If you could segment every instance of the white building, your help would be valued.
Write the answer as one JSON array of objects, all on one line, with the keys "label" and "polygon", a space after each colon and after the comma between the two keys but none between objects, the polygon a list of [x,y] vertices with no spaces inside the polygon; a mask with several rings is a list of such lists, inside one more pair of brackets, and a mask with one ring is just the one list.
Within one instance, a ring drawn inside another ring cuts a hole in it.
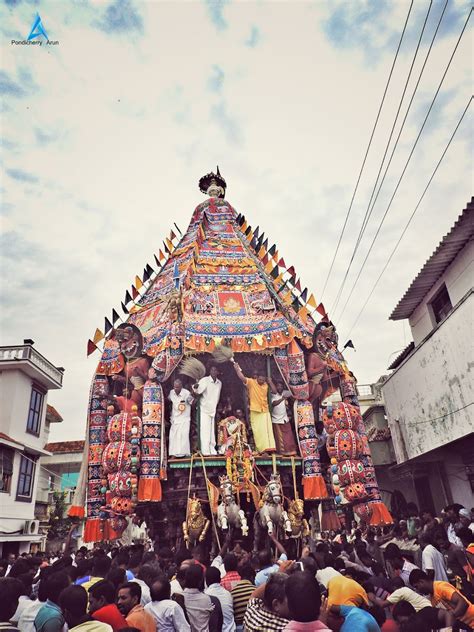
[{"label": "white building", "polygon": [[474,273],[474,197],[450,231],[441,241],[390,316],[392,320],[409,319],[413,340],[388,369],[393,369],[382,388],[398,466],[392,469],[392,476],[404,480],[403,490],[407,499],[416,502],[420,508],[427,507],[438,512],[446,505],[456,501],[470,508],[474,505],[474,387],[473,327],[474,305],[473,295]]},{"label": "white building", "polygon": [[23,345],[0,347],[0,548],[0,557],[5,557],[10,553],[18,554],[40,546],[45,537],[38,533],[39,522],[35,520],[35,501],[39,476],[38,457],[50,454],[43,449],[49,438],[49,424],[58,420],[54,415],[47,415],[47,404],[48,390],[62,388],[63,369],[54,365],[34,349],[32,340],[26,339]]}]

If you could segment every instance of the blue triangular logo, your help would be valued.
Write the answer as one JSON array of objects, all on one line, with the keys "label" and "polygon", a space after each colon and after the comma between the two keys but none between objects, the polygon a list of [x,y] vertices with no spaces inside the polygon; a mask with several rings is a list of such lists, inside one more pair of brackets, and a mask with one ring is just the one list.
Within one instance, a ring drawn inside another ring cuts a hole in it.
[{"label": "blue triangular logo", "polygon": [[42,35],[44,36],[47,41],[48,37],[42,24],[42,20],[37,12],[35,20],[30,33],[28,37],[28,41],[32,40],[33,39]]}]

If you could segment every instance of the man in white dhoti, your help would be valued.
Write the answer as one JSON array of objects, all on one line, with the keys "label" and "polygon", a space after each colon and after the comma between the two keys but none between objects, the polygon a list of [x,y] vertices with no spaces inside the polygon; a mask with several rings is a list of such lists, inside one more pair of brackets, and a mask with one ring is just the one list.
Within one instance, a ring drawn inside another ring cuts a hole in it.
[{"label": "man in white dhoti", "polygon": [[215,419],[217,406],[220,398],[222,383],[218,378],[218,369],[213,365],[210,370],[210,375],[203,377],[192,387],[195,394],[200,395],[199,404],[200,450],[203,455],[216,455]]},{"label": "man in white dhoti", "polygon": [[174,382],[174,388],[169,392],[168,399],[172,402],[171,417],[171,426],[169,440],[169,456],[181,457],[190,455],[190,434],[191,412],[191,405],[194,401],[193,397],[189,391],[183,387],[181,380],[177,379]]}]

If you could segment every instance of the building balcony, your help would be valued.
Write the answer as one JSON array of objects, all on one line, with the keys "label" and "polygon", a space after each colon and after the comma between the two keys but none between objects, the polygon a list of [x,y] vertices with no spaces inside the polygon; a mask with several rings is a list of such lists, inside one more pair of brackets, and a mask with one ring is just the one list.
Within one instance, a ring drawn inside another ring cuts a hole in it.
[{"label": "building balcony", "polygon": [[24,345],[6,346],[0,346],[0,370],[21,370],[34,379],[39,380],[46,385],[48,389],[58,389],[62,387],[63,375],[64,369],[56,367],[41,354],[33,348],[32,344],[22,344]]}]

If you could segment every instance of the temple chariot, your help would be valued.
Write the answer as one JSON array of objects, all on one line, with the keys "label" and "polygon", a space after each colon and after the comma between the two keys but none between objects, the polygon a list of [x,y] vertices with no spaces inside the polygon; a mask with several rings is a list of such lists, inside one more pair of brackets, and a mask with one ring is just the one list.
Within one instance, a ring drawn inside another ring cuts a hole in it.
[{"label": "temple chariot", "polygon": [[148,265],[124,298],[122,320],[114,310],[112,321],[89,342],[89,352],[102,343],[101,356],[90,389],[85,456],[71,516],[85,517],[84,541],[119,540],[133,516],[145,518],[154,541],[173,547],[205,542],[218,546],[228,532],[248,546],[261,547],[269,531],[298,547],[309,533],[308,522],[314,531],[336,529],[353,516],[373,525],[391,523],[391,516],[381,500],[357,397],[356,381],[339,349],[336,330],[322,305],[302,287],[293,267],[287,266],[276,247],[225,199],[226,183],[218,169],[200,178],[199,189],[208,196],[194,211],[185,234],[174,228],[156,257],[157,270]]}]

